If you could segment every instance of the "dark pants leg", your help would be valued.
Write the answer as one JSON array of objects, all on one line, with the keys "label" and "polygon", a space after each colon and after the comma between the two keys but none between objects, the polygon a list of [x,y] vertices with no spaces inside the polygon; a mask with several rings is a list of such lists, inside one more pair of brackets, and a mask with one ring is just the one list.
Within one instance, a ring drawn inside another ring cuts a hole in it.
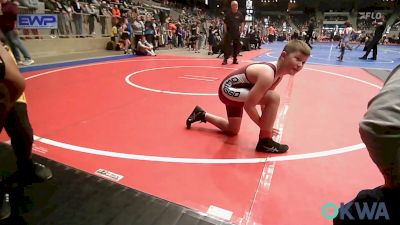
[{"label": "dark pants leg", "polygon": [[0,132],[1,132],[5,121],[7,117],[7,114],[9,110],[11,104],[10,100],[9,91],[6,85],[2,82],[0,82]]},{"label": "dark pants leg", "polygon": [[[234,35],[227,33],[226,33],[224,37],[224,59],[227,60],[230,56],[232,53],[233,58],[236,59],[239,52],[240,44],[240,35]],[[231,46],[232,44],[232,48]]]},{"label": "dark pants leg", "polygon": [[150,34],[146,34],[145,36],[147,41],[153,45],[153,48],[155,46],[154,35]]},{"label": "dark pants leg", "polygon": [[18,169],[26,169],[25,167],[31,164],[32,151],[33,139],[33,131],[29,119],[27,111],[27,106],[25,103],[21,103],[17,102],[14,106],[9,112],[5,122],[4,127],[7,133],[11,139],[11,144],[14,150],[17,159],[17,163]]},{"label": "dark pants leg", "polygon": [[373,54],[373,58],[375,58],[376,60],[377,54],[377,49],[378,41],[373,41],[369,43],[366,49],[366,52],[364,56],[362,57],[366,57],[364,58],[368,57],[368,56],[372,49],[374,51]]},{"label": "dark pants leg", "polygon": [[232,48],[231,49],[232,40],[229,34],[227,32],[224,36],[223,50],[224,54],[224,59],[226,60],[231,56]]},{"label": "dark pants leg", "polygon": [[183,40],[181,36],[178,36],[178,47],[184,48],[183,47],[185,46],[183,44]]},{"label": "dark pants leg", "polygon": [[339,57],[341,58],[339,59],[343,59],[344,54],[345,50],[345,47],[341,47],[341,53]]},{"label": "dark pants leg", "polygon": [[340,49],[341,51],[341,55],[340,53],[339,59],[342,60],[345,52],[345,44],[343,43],[341,43]]},{"label": "dark pants leg", "polygon": [[366,51],[363,57],[363,58],[367,58],[371,50],[371,49],[368,45],[365,50]]},{"label": "dark pants leg", "polygon": [[88,21],[89,19],[89,35],[90,35],[94,32],[95,26],[94,21],[95,23],[95,16],[91,15],[90,14]]},{"label": "dark pants leg", "polygon": [[237,37],[233,39],[233,59],[235,60],[237,59],[237,55],[239,54],[241,44],[240,46],[240,37]]},{"label": "dark pants leg", "polygon": [[155,36],[153,33],[151,36],[150,34],[151,42],[152,46],[153,44],[153,48],[157,47],[156,46],[155,41]]},{"label": "dark pants leg", "polygon": [[64,35],[64,24],[65,26],[64,17],[60,14],[58,14],[58,34],[60,35]]},{"label": "dark pants leg", "polygon": [[135,49],[137,49],[138,41],[140,40],[141,36],[142,35],[135,35]]},{"label": "dark pants leg", "polygon": [[106,20],[105,16],[101,16],[100,18],[101,28],[102,35],[105,35],[106,25]]},{"label": "dark pants leg", "polygon": [[310,48],[312,48],[311,43],[310,45],[310,41],[311,37],[307,35],[306,39],[305,40],[305,41]]},{"label": "dark pants leg", "polygon": [[376,59],[377,59],[377,49],[378,43],[376,43],[374,44],[372,50],[373,48],[373,58]]}]

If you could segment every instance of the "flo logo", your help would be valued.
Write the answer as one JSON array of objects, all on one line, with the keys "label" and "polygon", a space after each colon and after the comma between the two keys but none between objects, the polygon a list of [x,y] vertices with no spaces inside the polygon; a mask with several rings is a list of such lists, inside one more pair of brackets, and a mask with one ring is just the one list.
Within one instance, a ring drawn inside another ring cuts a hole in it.
[{"label": "flo logo", "polygon": [[370,18],[373,19],[381,19],[382,17],[382,13],[378,12],[374,13],[376,12],[359,12],[359,19],[363,19],[365,20]]},{"label": "flo logo", "polygon": [[327,202],[329,203],[324,204],[322,208],[322,214],[325,218],[330,219],[335,219],[338,215],[340,220],[390,220],[390,218],[386,206],[384,202],[352,202],[345,205],[344,203],[340,203],[340,207],[338,208],[335,203],[331,202]]}]

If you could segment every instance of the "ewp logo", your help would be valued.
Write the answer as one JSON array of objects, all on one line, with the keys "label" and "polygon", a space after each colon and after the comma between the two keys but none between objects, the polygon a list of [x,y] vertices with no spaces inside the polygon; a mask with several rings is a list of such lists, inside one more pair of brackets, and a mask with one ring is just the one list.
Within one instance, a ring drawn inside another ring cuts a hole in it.
[{"label": "ewp logo", "polygon": [[[337,207],[335,203],[331,202],[327,202],[329,203],[324,204],[322,208],[322,214],[325,218],[330,219],[334,219],[339,215],[339,220],[390,220],[390,218],[386,206],[384,202],[374,202],[370,203],[364,202],[351,202],[345,205],[344,203],[340,203],[340,208]],[[333,213],[330,213],[328,209],[333,208]],[[354,212],[354,206],[357,211]],[[353,210],[349,210],[352,208]]]},{"label": "ewp logo", "polygon": [[17,22],[17,27],[21,29],[57,29],[58,25],[57,20],[57,15],[55,14],[45,14],[41,15],[35,14],[20,14],[22,15],[18,15]]}]

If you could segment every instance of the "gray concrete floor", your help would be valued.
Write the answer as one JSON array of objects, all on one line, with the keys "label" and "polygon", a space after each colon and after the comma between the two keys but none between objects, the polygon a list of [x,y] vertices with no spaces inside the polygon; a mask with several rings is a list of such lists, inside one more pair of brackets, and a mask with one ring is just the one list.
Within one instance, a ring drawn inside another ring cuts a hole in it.
[{"label": "gray concrete floor", "polygon": [[382,70],[370,69],[366,69],[367,72],[376,77],[384,81],[386,80],[389,75],[391,71],[389,70]]},{"label": "gray concrete floor", "polygon": [[[39,65],[56,63],[86,59],[93,58],[97,58],[111,56],[124,55],[123,51],[96,50],[97,51],[77,53],[62,54],[55,56],[51,56],[35,57],[34,59],[35,63],[31,65]],[[169,49],[165,48],[161,48],[156,51],[157,55],[167,55],[186,56],[195,57],[208,58],[206,57],[212,58],[216,58],[217,56],[216,54],[212,55],[208,55],[208,50],[202,49],[200,53],[194,53],[193,51],[189,51],[186,47],[185,49],[181,48],[177,48]]]}]

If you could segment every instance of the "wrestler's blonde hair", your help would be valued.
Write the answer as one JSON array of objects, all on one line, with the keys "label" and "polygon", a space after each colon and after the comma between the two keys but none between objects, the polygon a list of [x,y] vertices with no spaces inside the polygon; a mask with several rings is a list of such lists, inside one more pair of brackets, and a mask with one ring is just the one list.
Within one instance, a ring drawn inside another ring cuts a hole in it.
[{"label": "wrestler's blonde hair", "polygon": [[310,56],[311,54],[311,50],[309,46],[303,41],[299,40],[292,40],[284,47],[283,51],[287,52],[289,54],[295,52],[300,52],[307,56]]}]

